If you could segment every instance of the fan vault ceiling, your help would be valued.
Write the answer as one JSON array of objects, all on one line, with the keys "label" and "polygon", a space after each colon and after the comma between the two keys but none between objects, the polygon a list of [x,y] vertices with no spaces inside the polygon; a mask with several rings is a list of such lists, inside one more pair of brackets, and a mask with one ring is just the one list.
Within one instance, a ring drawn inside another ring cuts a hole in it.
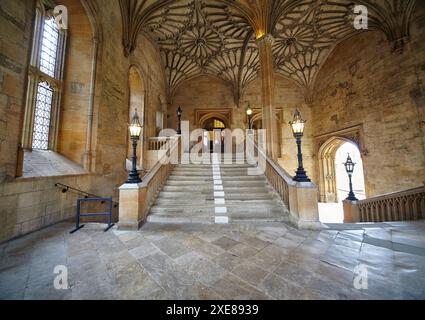
[{"label": "fan vault ceiling", "polygon": [[[317,73],[334,47],[343,40],[359,32],[352,27],[355,16],[353,12],[354,5],[352,1],[344,0],[156,0],[119,0],[123,19],[123,45],[127,56],[135,49],[138,35],[143,33],[153,40],[159,47],[166,75],[166,79],[170,96],[185,81],[201,74],[208,74],[220,78],[233,87],[236,103],[238,103],[244,88],[258,77],[260,65],[256,39],[265,34],[271,34],[274,39],[273,49],[275,72],[294,81],[308,93],[312,90]],[[401,51],[409,35],[409,21],[416,0],[357,0],[356,4],[366,5],[369,11],[369,29],[382,31],[394,45],[394,50]]]}]

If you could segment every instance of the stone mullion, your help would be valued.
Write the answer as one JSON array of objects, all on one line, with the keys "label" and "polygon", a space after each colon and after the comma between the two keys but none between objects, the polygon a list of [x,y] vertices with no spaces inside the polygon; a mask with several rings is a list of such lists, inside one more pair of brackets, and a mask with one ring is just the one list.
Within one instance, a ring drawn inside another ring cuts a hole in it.
[{"label": "stone mullion", "polygon": [[67,32],[67,30],[60,31],[60,37],[58,50],[57,55],[57,63],[56,78],[54,79],[55,83],[54,101],[52,103],[50,132],[49,143],[49,148],[54,151],[57,151],[57,148],[59,136],[60,112],[62,99],[63,83],[63,77],[65,66],[65,61],[67,38]]},{"label": "stone mullion", "polygon": [[54,90],[51,112],[50,126],[49,137],[49,150],[56,151],[57,151],[58,138],[59,130],[58,131],[59,125],[60,107],[60,103],[62,95],[60,90]]},{"label": "stone mullion", "polygon": [[38,73],[30,73],[28,79],[28,85],[27,100],[24,118],[23,130],[22,141],[22,149],[32,150],[32,144],[34,124],[34,117],[36,100],[38,84],[40,79]]},{"label": "stone mullion", "polygon": [[43,26],[45,14],[44,7],[41,1],[37,1],[36,8],[36,14],[32,44],[32,51],[28,76],[28,85],[25,110],[23,124],[23,129],[21,141],[22,148],[28,150],[32,150],[32,143],[34,123],[34,115],[38,84],[40,80],[40,75],[37,69],[40,63],[41,47],[41,43],[43,31]]},{"label": "stone mullion", "polygon": [[45,16],[44,10],[44,6],[39,2],[37,2],[36,15],[35,23],[34,28],[34,33],[32,47],[32,51],[30,63],[31,66],[39,67],[40,64],[41,46],[43,32],[44,14]]},{"label": "stone mullion", "polygon": [[266,129],[267,153],[272,159],[277,160],[278,154],[277,131],[276,118],[275,120],[276,112],[274,102],[274,63],[272,51],[273,39],[271,35],[267,34],[257,40],[257,44],[259,48],[260,62],[260,70],[262,85],[263,129]]}]

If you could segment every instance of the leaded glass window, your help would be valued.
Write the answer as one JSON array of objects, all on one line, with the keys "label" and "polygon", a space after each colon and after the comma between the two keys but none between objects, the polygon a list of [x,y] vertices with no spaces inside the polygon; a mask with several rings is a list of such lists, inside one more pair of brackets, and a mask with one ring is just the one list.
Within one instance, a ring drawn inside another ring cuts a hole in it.
[{"label": "leaded glass window", "polygon": [[51,115],[53,100],[53,90],[50,85],[46,82],[41,82],[38,86],[36,101],[35,113],[34,122],[33,139],[32,144],[33,149],[37,149],[46,150],[49,148],[49,139],[51,119]]},{"label": "leaded glass window", "polygon": [[62,86],[62,76],[63,52],[65,45],[65,33],[59,29],[54,17],[51,14],[51,8],[42,0],[39,3],[36,19],[38,22],[34,31],[34,39],[40,39],[33,46],[33,62],[31,66],[30,80],[30,86],[34,86],[33,95],[29,98],[28,103],[31,113],[31,122],[27,122],[30,127],[28,135],[26,135],[24,145],[29,148],[43,150],[54,149],[56,133],[51,130],[57,130],[57,125],[59,109],[59,92]]},{"label": "leaded glass window", "polygon": [[40,65],[40,70],[46,74],[52,77],[56,77],[56,71],[58,54],[59,36],[59,32],[54,18],[46,18],[44,24],[42,42],[41,46]]}]

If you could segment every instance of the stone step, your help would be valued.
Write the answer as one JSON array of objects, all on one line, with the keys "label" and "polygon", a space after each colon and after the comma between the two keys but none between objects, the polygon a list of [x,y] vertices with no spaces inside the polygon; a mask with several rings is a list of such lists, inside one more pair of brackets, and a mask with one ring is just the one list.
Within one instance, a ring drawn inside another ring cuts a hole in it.
[{"label": "stone step", "polygon": [[[168,191],[162,190],[159,194],[157,199],[167,199],[184,200],[186,204],[200,199],[209,199],[213,200],[215,191],[211,190],[211,191],[207,190],[200,192],[196,193],[190,192],[178,192]],[[245,201],[254,200],[258,200],[277,199],[277,196],[270,192],[264,192],[260,193],[250,192],[245,193],[235,192],[228,192],[224,189],[225,199],[234,200],[247,200]],[[221,190],[217,192],[222,192]]]},{"label": "stone step", "polygon": [[[212,163],[210,164],[192,165],[188,165],[180,164],[175,166],[173,170],[182,169],[192,171],[203,170],[207,170],[212,169],[213,164]],[[242,169],[251,167],[255,167],[255,165],[249,164],[248,163],[242,164],[229,164],[219,163],[220,169],[230,169],[228,170],[237,169]]]},{"label": "stone step", "polygon": [[[271,205],[276,205],[276,202],[274,196],[268,194],[264,195],[257,195],[253,194],[245,197],[238,195],[234,196],[230,195],[226,195],[225,198],[226,206],[235,205],[244,206],[242,207],[248,206]],[[188,207],[189,206],[210,205],[214,204],[214,201],[212,197],[202,197],[190,198],[190,204],[188,205],[188,198],[170,198],[165,196],[161,194],[156,200],[155,204],[159,206],[169,206],[169,205],[177,207],[180,206]]]},{"label": "stone step", "polygon": [[[250,222],[254,223],[263,222],[288,222],[289,218],[287,212],[280,210],[276,210],[272,212],[268,212],[242,213],[228,213],[229,223],[236,222]],[[192,223],[211,224],[215,223],[216,214],[205,214],[187,215],[183,216],[171,214],[152,214],[147,217],[148,222],[153,223]]]},{"label": "stone step", "polygon": [[[182,205],[154,205],[151,209],[151,213],[158,214],[172,214],[186,216],[184,215],[205,214],[211,214],[215,215],[215,204],[207,205],[196,205],[192,206]],[[227,204],[226,202],[226,207],[229,214],[232,213],[247,213],[258,214],[267,213],[278,212],[282,213],[284,206],[279,206],[275,203],[271,204],[252,204],[248,207],[241,207],[238,203],[238,205]]]},{"label": "stone step", "polygon": [[[175,180],[167,180],[165,186],[186,186],[203,187],[207,187],[212,186],[212,180],[211,180],[207,182],[203,180],[201,181],[185,180],[187,181]],[[229,181],[223,180],[223,184],[224,188],[229,187],[266,187],[267,185],[266,181]]]},{"label": "stone step", "polygon": [[[172,174],[168,177],[168,181],[203,181],[212,183],[214,179],[212,175],[210,176],[180,176]],[[266,178],[263,176],[238,176],[222,175],[221,178],[224,181],[266,181]]]},{"label": "stone step", "polygon": [[[176,170],[173,170],[172,173],[174,175],[187,175],[191,176],[204,175],[213,175],[213,171],[211,167],[210,169],[206,170],[198,170],[192,171],[180,169]],[[223,169],[221,168],[218,172],[229,175],[231,174],[238,175],[247,175],[248,173],[248,169],[250,168],[232,169]],[[254,170],[254,168],[251,169]]]},{"label": "stone step", "polygon": [[189,223],[198,224],[214,224],[215,222],[214,217],[205,217],[201,216],[193,217],[168,216],[160,216],[153,214],[152,214],[147,217],[147,222],[150,223],[172,224],[191,224]]},{"label": "stone step", "polygon": [[233,164],[229,165],[221,164],[208,164],[210,165],[201,166],[197,167],[184,165],[177,165],[172,169],[174,170],[195,171],[203,171],[212,170],[213,166],[217,166],[221,169],[226,170],[239,170],[246,169],[252,167],[256,167],[255,165],[243,164]]},{"label": "stone step", "polygon": [[[212,185],[196,186],[188,185],[190,186],[170,186],[164,185],[163,191],[167,192],[171,192],[180,194],[184,193],[185,195],[190,194],[192,195],[203,194],[207,192],[214,192],[214,189]],[[237,187],[227,186],[225,189],[226,194],[231,194],[235,193],[246,194],[250,193],[257,194],[269,193],[272,190],[268,186],[264,187]]]},{"label": "stone step", "polygon": [[[147,217],[147,222],[151,223],[166,224],[215,224],[215,217],[186,217],[164,216],[151,215]],[[286,217],[271,216],[269,217],[229,217],[229,223],[257,223],[280,222],[289,222],[289,219]]]},{"label": "stone step", "polygon": [[197,167],[181,165],[178,165],[173,168],[175,170],[183,170],[192,171],[207,170],[212,169],[213,166],[217,166],[221,168],[222,169],[230,170],[245,169],[251,167],[255,167],[255,165],[242,164],[238,165],[234,164],[230,165],[220,164],[210,164],[208,165]]},{"label": "stone step", "polygon": [[[215,173],[211,172],[207,172],[203,173],[202,172],[196,173],[192,173],[190,174],[182,172],[174,172],[169,176],[172,177],[180,177],[184,178],[186,177],[190,178],[195,177],[203,177],[212,178]],[[223,177],[230,177],[236,179],[238,179],[238,177],[257,177],[260,175],[248,175],[247,171],[241,172],[227,172],[219,171],[221,172],[216,173],[219,174]]]}]

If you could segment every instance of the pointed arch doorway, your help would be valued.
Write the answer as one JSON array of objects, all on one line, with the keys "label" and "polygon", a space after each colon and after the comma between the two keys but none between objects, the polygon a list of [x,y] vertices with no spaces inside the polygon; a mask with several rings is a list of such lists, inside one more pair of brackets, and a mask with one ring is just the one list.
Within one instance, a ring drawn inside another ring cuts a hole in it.
[{"label": "pointed arch doorway", "polygon": [[203,123],[202,127],[205,131],[205,143],[208,144],[209,142],[209,147],[210,153],[213,153],[217,145],[221,145],[221,152],[224,153],[224,144],[222,132],[224,130],[227,128],[226,123],[221,119],[216,117],[207,118]]},{"label": "pointed arch doorway", "polygon": [[356,165],[353,177],[353,189],[358,199],[363,199],[366,197],[362,157],[357,143],[345,137],[332,137],[325,142],[319,149],[319,187],[320,193],[319,214],[321,222],[328,223],[343,223],[343,208],[342,204],[343,200],[347,198],[349,190],[348,176],[345,170],[344,162],[345,162],[349,153]]}]

